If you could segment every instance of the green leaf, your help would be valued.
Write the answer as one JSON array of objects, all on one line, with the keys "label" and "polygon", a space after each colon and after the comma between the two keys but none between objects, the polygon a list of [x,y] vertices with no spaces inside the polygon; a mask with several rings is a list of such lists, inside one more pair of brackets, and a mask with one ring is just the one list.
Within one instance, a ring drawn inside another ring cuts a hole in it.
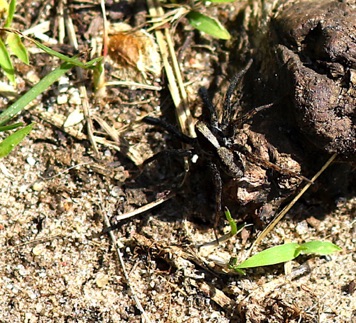
[{"label": "green leaf", "polygon": [[299,247],[298,243],[289,243],[273,247],[260,252],[253,256],[249,258],[237,266],[232,268],[236,269],[257,267],[264,266],[272,265],[289,261],[295,258],[300,254]]},{"label": "green leaf", "polygon": [[22,122],[18,122],[20,123],[16,123],[11,125],[4,126],[0,126],[0,132],[2,132],[10,130],[17,128],[24,125],[23,124]]},{"label": "green leaf", "polygon": [[14,69],[11,61],[10,56],[6,47],[4,43],[0,37],[0,65],[4,71],[5,74],[8,78],[14,85],[15,82],[15,78]]},{"label": "green leaf", "polygon": [[292,260],[297,257],[300,253],[307,254],[311,254],[326,255],[343,249],[330,242],[314,241],[310,241],[300,245],[296,243],[289,243],[282,245],[273,247],[265,250],[249,258],[240,264],[236,266],[236,258],[231,258],[229,265],[229,267],[241,273],[241,268],[248,268],[271,265],[286,262]]},{"label": "green leaf", "polygon": [[64,63],[62,65],[47,75],[42,79],[8,108],[0,114],[0,125],[3,125],[13,118],[14,116],[22,110],[33,100],[39,95],[46,90],[57,80],[63,75],[70,70],[73,66],[72,64]]},{"label": "green leaf", "polygon": [[60,53],[44,45],[32,38],[27,36],[16,30],[9,28],[0,28],[0,31],[4,31],[10,33],[15,33],[33,43],[39,48],[41,49],[48,54],[52,56],[54,56],[64,61],[65,62],[72,64],[73,66],[77,66],[83,68],[83,69],[94,68],[98,62],[102,61],[103,57],[99,57],[95,58],[88,62],[83,63],[79,58],[78,56],[70,57]]},{"label": "green leaf", "polygon": [[14,33],[10,33],[7,38],[7,43],[14,54],[16,56],[24,63],[28,65],[29,64],[29,60],[28,53],[26,48],[23,44],[19,35]]},{"label": "green leaf", "polygon": [[343,249],[339,247],[338,246],[330,242],[326,241],[325,242],[321,241],[312,241],[304,243],[300,246],[301,248],[301,252],[304,254],[308,254],[327,255]]},{"label": "green leaf", "polygon": [[96,58],[90,61],[85,63],[81,62],[77,56],[71,57],[67,56],[56,51],[50,48],[31,38],[27,37],[25,38],[33,42],[37,47],[41,49],[48,54],[52,56],[54,56],[62,60],[75,66],[77,66],[86,69],[95,67],[97,63],[101,61],[104,58],[100,57]]},{"label": "green leaf", "polygon": [[228,263],[229,268],[234,270],[238,273],[242,275],[245,275],[245,271],[241,269],[236,266],[237,262],[237,258],[236,257],[232,257],[231,259],[230,257],[229,265]]},{"label": "green leaf", "polygon": [[16,0],[11,0],[8,8],[8,12],[6,20],[4,26],[6,28],[10,27],[10,26],[12,22],[16,7]]},{"label": "green leaf", "polygon": [[14,148],[16,146],[17,146],[32,129],[33,128],[33,124],[31,124],[15,132],[3,140],[0,144],[0,158],[7,156]]},{"label": "green leaf", "polygon": [[231,38],[231,36],[227,30],[220,24],[220,22],[213,18],[204,15],[200,13],[195,11],[190,11],[187,15],[188,20],[191,25],[197,29],[210,35],[216,38],[223,39],[227,40]]},{"label": "green leaf", "polygon": [[95,93],[96,92],[103,87],[105,82],[104,77],[105,73],[103,61],[101,61],[97,63],[93,69],[93,88],[95,89]]},{"label": "green leaf", "polygon": [[231,229],[230,234],[231,236],[235,236],[233,235],[237,234],[238,229],[237,228],[236,222],[232,219],[230,211],[226,208],[225,213],[226,218],[228,221]]}]

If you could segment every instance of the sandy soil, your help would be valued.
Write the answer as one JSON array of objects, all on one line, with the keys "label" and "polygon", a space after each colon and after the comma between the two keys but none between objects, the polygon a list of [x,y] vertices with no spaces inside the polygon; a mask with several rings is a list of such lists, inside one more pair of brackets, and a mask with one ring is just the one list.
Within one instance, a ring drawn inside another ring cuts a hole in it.
[{"label": "sandy soil", "polygon": [[[164,77],[158,78],[152,84],[164,87],[162,91],[117,86],[108,88],[107,96],[97,103],[91,96],[91,75],[86,75],[90,112],[94,119],[94,134],[107,142],[98,145],[100,155],[96,155],[89,141],[79,136],[87,134],[84,125],[74,126],[78,134],[61,126],[69,114],[82,106],[82,101],[77,99],[79,83],[74,69],[62,83],[69,83],[61,91],[58,82],[15,120],[27,123],[35,122],[35,129],[11,154],[0,161],[0,259],[0,322],[140,322],[147,317],[152,322],[356,322],[355,276],[356,272],[355,244],[356,240],[356,200],[350,190],[333,202],[334,208],[323,208],[324,201],[316,194],[299,202],[260,246],[259,250],[288,241],[299,242],[318,240],[331,241],[342,248],[341,252],[325,257],[302,256],[288,264],[248,270],[246,276],[240,276],[224,267],[232,255],[242,258],[258,232],[253,225],[215,249],[197,248],[201,244],[214,240],[212,189],[199,175],[203,172],[200,166],[191,166],[187,184],[178,188],[185,174],[182,158],[178,156],[163,157],[143,169],[137,166],[154,153],[169,148],[182,148],[174,137],[141,122],[143,115],[164,116],[174,123],[174,113]],[[183,54],[181,65],[185,81],[192,81],[186,86],[193,115],[199,114],[197,88],[211,83],[219,61],[225,69],[228,49],[221,43],[196,34],[192,47]],[[73,2],[68,6],[78,37],[81,53],[93,46],[92,38],[100,36],[101,14],[97,4]],[[46,34],[58,40],[59,14],[51,1],[20,3],[15,27],[24,30],[49,19],[52,27]],[[31,54],[31,66],[19,68],[18,84],[24,90],[28,89],[33,81],[48,73],[49,66],[58,66],[58,61],[43,54]],[[139,5],[108,3],[108,19],[119,21],[126,19],[136,27],[142,17]],[[166,202],[122,221],[118,217],[163,198]],[[231,18],[223,12],[238,13],[237,7],[226,5],[219,12],[222,20]],[[106,229],[105,216],[115,228],[110,233],[117,238],[116,248]],[[192,30],[184,21],[177,35],[194,35]],[[118,139],[115,143],[101,121],[105,121]],[[110,79],[115,67],[108,62],[106,76]],[[176,48],[183,46],[184,38],[175,36]],[[117,255],[117,249],[121,253],[128,280]],[[226,223],[219,227],[219,234],[230,230]],[[9,101],[3,96],[0,107],[5,108]],[[142,304],[145,314],[140,311],[134,297]],[[216,81],[224,87],[224,74]]]}]

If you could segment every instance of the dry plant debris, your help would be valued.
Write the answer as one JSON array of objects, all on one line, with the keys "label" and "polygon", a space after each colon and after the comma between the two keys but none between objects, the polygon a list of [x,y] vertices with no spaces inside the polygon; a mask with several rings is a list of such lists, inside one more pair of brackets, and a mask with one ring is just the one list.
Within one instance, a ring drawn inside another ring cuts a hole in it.
[{"label": "dry plant debris", "polygon": [[[227,261],[232,253],[243,258],[256,233],[254,227],[246,227],[243,238],[235,237],[218,246],[211,255],[198,253],[196,247],[215,239],[210,216],[213,212],[210,181],[199,173],[199,164],[193,166],[183,191],[176,188],[184,175],[184,165],[179,158],[167,159],[143,169],[136,166],[157,152],[172,147],[177,148],[175,139],[142,123],[142,116],[165,116],[173,122],[170,96],[156,87],[148,88],[108,87],[106,95],[100,103],[93,99],[91,76],[68,73],[67,77],[36,100],[17,120],[27,123],[36,122],[36,127],[20,147],[0,163],[0,240],[1,247],[0,276],[0,322],[141,322],[144,316],[132,296],[127,280],[118,262],[101,215],[105,213],[110,220],[128,276],[140,304],[150,322],[351,322],[356,314],[354,287],[355,274],[356,204],[352,182],[355,173],[349,163],[335,163],[310,189],[311,193],[303,198],[261,245],[261,249],[276,245],[287,239],[301,243],[312,239],[329,240],[343,248],[341,254],[328,257],[303,258],[290,264],[290,274],[285,275],[283,266],[257,269],[242,277],[228,274],[218,265]],[[203,85],[213,92],[223,93],[239,62],[234,55],[245,51],[234,44],[216,41],[187,27],[183,18],[174,31],[162,31],[170,34],[174,52],[184,51],[177,62],[186,91],[186,98],[180,90],[180,99],[192,109],[192,115],[197,118],[201,111],[197,99],[198,88]],[[102,31],[103,19],[96,3],[88,1],[60,2],[58,12],[53,1],[18,1],[14,29],[36,31],[66,53],[86,54]],[[30,46],[30,66],[16,63],[18,92],[28,89],[58,64],[57,59],[36,51]],[[106,8],[109,20],[129,22],[134,31],[145,28],[147,9],[138,2],[108,2]],[[244,13],[252,12],[252,7],[240,12],[241,5],[236,3],[207,8],[210,16],[218,16],[236,39],[235,29],[240,26],[240,37],[245,33],[240,23]],[[81,108],[81,100],[70,99],[80,93],[80,84],[87,90],[88,108],[85,120],[92,120],[93,141],[97,142],[98,150],[96,157],[82,121],[80,126],[62,127],[67,117]],[[312,159],[316,169],[310,169],[310,179],[327,159],[323,150],[313,153],[301,146],[301,150]],[[64,24],[64,12],[70,17],[79,47],[65,43],[69,37]],[[260,124],[259,131],[265,131],[271,116],[278,108],[256,117]],[[1,109],[5,108],[10,100],[3,91],[0,101]],[[133,214],[143,208],[145,212],[125,220],[119,218],[124,214]],[[106,66],[108,82],[114,82],[112,66]],[[243,131],[257,134],[253,124]],[[296,135],[293,127],[281,133]],[[173,199],[163,194],[174,190]],[[163,78],[158,86],[167,87]],[[217,95],[215,100],[221,103],[222,97]],[[184,44],[186,38],[190,39],[190,45]],[[250,102],[248,95],[242,101]],[[254,10],[260,4],[256,0]],[[206,190],[200,190],[202,182]],[[243,91],[249,88],[245,83]]]}]

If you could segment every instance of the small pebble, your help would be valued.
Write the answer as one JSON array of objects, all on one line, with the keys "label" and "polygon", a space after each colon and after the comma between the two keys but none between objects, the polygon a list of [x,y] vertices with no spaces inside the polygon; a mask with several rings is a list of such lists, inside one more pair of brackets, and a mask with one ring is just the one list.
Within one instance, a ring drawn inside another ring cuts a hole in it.
[{"label": "small pebble", "polygon": [[71,127],[77,124],[78,124],[84,119],[84,115],[79,109],[75,109],[74,111],[69,114],[63,126],[66,127]]},{"label": "small pebble", "polygon": [[18,187],[18,192],[21,193],[25,193],[27,191],[28,187],[28,185],[22,185]]},{"label": "small pebble", "polygon": [[34,70],[30,70],[26,75],[26,79],[33,84],[39,83],[40,79],[37,74]]},{"label": "small pebble", "polygon": [[36,256],[42,255],[41,254],[45,251],[46,247],[43,244],[39,244],[37,245],[32,249],[32,253]]},{"label": "small pebble", "polygon": [[36,164],[36,160],[31,156],[28,156],[26,160],[29,165],[34,166]]},{"label": "small pebble", "polygon": [[68,102],[68,95],[66,94],[59,94],[57,97],[57,104],[61,105],[64,104]]},{"label": "small pebble", "polygon": [[23,265],[18,265],[18,272],[21,276],[25,276],[27,275],[27,271]]},{"label": "small pebble", "polygon": [[118,197],[120,196],[121,188],[118,186],[114,186],[110,192],[110,194],[114,197]]},{"label": "small pebble", "polygon": [[58,89],[59,93],[64,93],[68,91],[69,85],[69,78],[65,76],[63,76],[59,79],[58,84]]},{"label": "small pebble", "polygon": [[43,183],[45,182],[35,182],[32,187],[33,190],[38,192],[42,190],[45,184]]},{"label": "small pebble", "polygon": [[104,287],[109,281],[109,276],[102,273],[98,273],[98,274],[95,281],[97,286],[100,288]]},{"label": "small pebble", "polygon": [[69,92],[71,92],[70,95],[69,103],[75,105],[81,105],[82,103],[79,92],[78,93],[77,89],[72,89],[74,90]]},{"label": "small pebble", "polygon": [[308,225],[306,221],[301,221],[303,222],[299,222],[295,228],[296,232],[300,235],[306,234],[308,231]]}]

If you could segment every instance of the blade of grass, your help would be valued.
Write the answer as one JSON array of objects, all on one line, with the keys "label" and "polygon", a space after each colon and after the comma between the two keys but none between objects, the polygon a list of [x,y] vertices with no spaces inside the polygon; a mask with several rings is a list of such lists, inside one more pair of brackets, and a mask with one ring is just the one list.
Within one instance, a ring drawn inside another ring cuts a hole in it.
[{"label": "blade of grass", "polygon": [[22,122],[18,122],[20,123],[16,123],[11,125],[4,126],[0,126],[0,132],[9,131],[7,130],[12,130],[21,126],[23,126],[23,123]]},{"label": "blade of grass", "polygon": [[329,159],[322,167],[313,177],[310,182],[307,183],[301,190],[293,199],[290,203],[283,208],[276,217],[276,218],[271,221],[268,225],[261,233],[254,242],[249,250],[252,251],[274,228],[278,223],[294,205],[299,199],[310,187],[325,170],[327,169],[337,156],[337,153],[334,153]]},{"label": "blade of grass", "polygon": [[34,43],[37,47],[41,49],[48,54],[52,56],[54,56],[62,60],[75,66],[80,67],[84,69],[90,68],[95,66],[97,62],[101,61],[103,57],[99,57],[85,63],[81,62],[78,57],[74,56],[75,57],[69,57],[58,52],[57,52],[35,40],[26,36],[27,37],[23,36],[27,39]]},{"label": "blade of grass", "polygon": [[256,267],[272,265],[292,260],[297,257],[300,253],[299,247],[300,247],[298,243],[288,243],[282,245],[276,246],[262,251],[249,258],[237,266],[235,267],[239,269]]},{"label": "blade of grass", "polygon": [[12,22],[16,7],[16,0],[11,0],[11,1],[8,8],[7,17],[5,22],[4,27],[10,27],[10,26]]},{"label": "blade of grass", "polygon": [[22,62],[28,65],[29,65],[29,60],[28,53],[26,48],[23,44],[19,35],[17,34],[12,33],[8,35],[7,40],[6,40],[9,47],[15,56],[19,58]]},{"label": "blade of grass", "polygon": [[33,124],[31,124],[15,132],[3,140],[0,144],[0,158],[7,156],[14,148],[16,146],[17,146],[32,129],[33,128]]},{"label": "blade of grass", "polygon": [[228,221],[231,229],[230,234],[232,236],[236,235],[237,233],[237,225],[235,221],[233,219],[229,210],[230,209],[225,208],[225,214],[226,218]]},{"label": "blade of grass", "polygon": [[216,38],[227,40],[231,38],[231,36],[227,30],[223,27],[219,21],[215,19],[202,14],[199,12],[195,11],[191,11],[186,16],[190,24],[197,29],[210,35]]},{"label": "blade of grass", "polygon": [[56,51],[44,45],[32,38],[25,35],[17,30],[10,28],[0,28],[0,31],[3,31],[11,33],[18,34],[19,36],[24,38],[33,43],[39,48],[43,50],[45,52],[50,55],[58,58],[62,60],[75,66],[77,66],[86,69],[95,67],[96,63],[102,60],[102,56],[85,63],[81,62],[79,58],[77,56],[71,57],[67,56]]},{"label": "blade of grass", "polygon": [[8,78],[12,83],[15,83],[14,69],[11,61],[9,53],[4,43],[0,37],[0,66],[3,68],[4,72]]},{"label": "blade of grass", "polygon": [[329,254],[342,250],[340,247],[330,242],[326,241],[311,241],[309,242],[303,243],[300,247],[302,253],[305,254],[330,255]]},{"label": "blade of grass", "polygon": [[308,254],[327,255],[343,249],[334,244],[330,242],[326,241],[310,241],[300,245],[297,243],[288,243],[266,249],[258,253],[247,259],[238,265],[236,265],[237,259],[232,257],[229,263],[230,268],[235,270],[239,272],[243,269],[263,266],[267,266],[285,262],[292,260],[299,256],[301,254]]},{"label": "blade of grass", "polygon": [[33,100],[39,95],[43,92],[47,90],[51,85],[63,75],[70,70],[73,66],[72,64],[64,63],[62,65],[47,75],[32,88],[27,92],[23,95],[0,115],[0,126],[6,123],[22,110]]}]

